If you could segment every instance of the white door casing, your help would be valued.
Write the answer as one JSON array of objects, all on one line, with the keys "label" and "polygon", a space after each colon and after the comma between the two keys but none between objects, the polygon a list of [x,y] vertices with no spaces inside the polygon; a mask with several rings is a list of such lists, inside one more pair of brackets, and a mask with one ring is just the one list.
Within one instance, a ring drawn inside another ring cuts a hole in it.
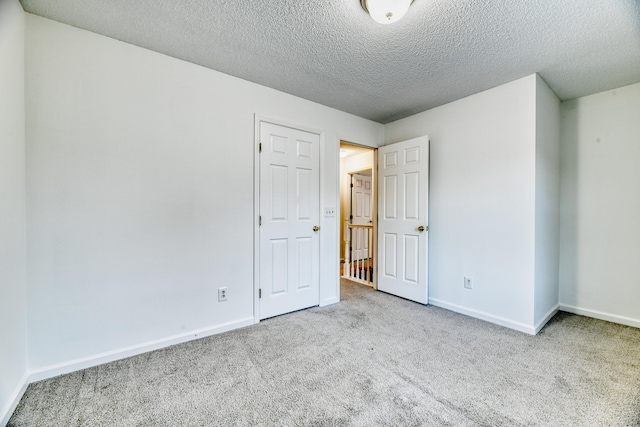
[{"label": "white door casing", "polygon": [[428,302],[428,188],[429,142],[428,137],[424,136],[378,148],[378,155],[378,289],[386,292],[424,304]]},{"label": "white door casing", "polygon": [[260,217],[259,236],[259,283],[260,287],[259,310],[260,320],[319,304],[319,231],[314,231],[314,226],[319,226],[319,151],[320,137],[316,134],[266,122],[260,122],[260,170],[259,213]]}]

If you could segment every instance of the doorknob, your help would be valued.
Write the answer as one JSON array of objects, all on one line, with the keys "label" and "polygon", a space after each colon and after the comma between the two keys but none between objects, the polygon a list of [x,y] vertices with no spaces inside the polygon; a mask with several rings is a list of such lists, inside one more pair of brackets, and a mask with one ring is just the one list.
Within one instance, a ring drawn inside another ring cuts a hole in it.
[{"label": "doorknob", "polygon": [[314,226],[313,229],[314,232],[318,232],[320,228],[319,226]]},{"label": "doorknob", "polygon": [[420,232],[422,232],[426,230],[428,231],[428,225],[425,229],[425,227],[421,225],[422,226],[419,226],[417,230]]}]

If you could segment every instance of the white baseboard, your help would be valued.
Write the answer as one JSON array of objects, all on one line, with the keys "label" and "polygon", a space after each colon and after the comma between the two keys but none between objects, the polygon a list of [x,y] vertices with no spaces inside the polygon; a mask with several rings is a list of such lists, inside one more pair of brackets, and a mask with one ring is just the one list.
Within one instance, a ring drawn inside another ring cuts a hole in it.
[{"label": "white baseboard", "polygon": [[560,304],[559,310],[575,314],[581,315],[624,325],[640,328],[640,319],[632,318],[599,311],[582,308],[564,304]]},{"label": "white baseboard", "polygon": [[70,361],[43,367],[29,372],[29,383],[38,381],[64,374],[133,356],[177,344],[225,332],[231,330],[255,324],[253,316],[235,321],[211,327],[193,331],[165,338],[102,353]]},{"label": "white baseboard", "polygon": [[535,326],[535,334],[537,334],[559,310],[560,306],[561,305],[557,304],[546,314]]},{"label": "white baseboard", "polygon": [[22,378],[11,395],[8,401],[2,409],[2,412],[0,412],[0,426],[5,427],[12,415],[20,401],[26,390],[29,384],[29,374],[25,372]]},{"label": "white baseboard", "polygon": [[532,335],[537,333],[535,325],[530,325],[490,314],[443,301],[436,299],[430,298],[428,302],[429,304],[452,311],[492,323],[512,329]]}]

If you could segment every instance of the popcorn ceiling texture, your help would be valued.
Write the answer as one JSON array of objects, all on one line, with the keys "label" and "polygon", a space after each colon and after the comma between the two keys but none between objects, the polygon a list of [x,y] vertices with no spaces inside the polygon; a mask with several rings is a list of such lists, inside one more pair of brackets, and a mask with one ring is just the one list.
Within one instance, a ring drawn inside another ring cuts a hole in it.
[{"label": "popcorn ceiling texture", "polygon": [[375,23],[360,6],[359,0],[135,0],[21,0],[26,11],[194,63],[382,123],[393,121],[537,72],[563,101],[640,81],[640,1],[566,0],[416,0],[403,20],[387,26]]}]

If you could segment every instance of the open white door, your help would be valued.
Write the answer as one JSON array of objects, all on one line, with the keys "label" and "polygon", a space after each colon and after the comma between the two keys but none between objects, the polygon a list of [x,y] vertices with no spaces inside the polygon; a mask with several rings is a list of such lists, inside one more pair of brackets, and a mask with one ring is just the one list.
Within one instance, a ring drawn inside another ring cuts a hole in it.
[{"label": "open white door", "polygon": [[386,292],[424,304],[428,303],[428,189],[429,139],[425,136],[378,148],[378,250],[379,258],[378,289]]},{"label": "open white door", "polygon": [[265,122],[260,122],[260,174],[259,281],[260,285],[259,312],[260,320],[319,304],[319,206],[319,135]]}]

